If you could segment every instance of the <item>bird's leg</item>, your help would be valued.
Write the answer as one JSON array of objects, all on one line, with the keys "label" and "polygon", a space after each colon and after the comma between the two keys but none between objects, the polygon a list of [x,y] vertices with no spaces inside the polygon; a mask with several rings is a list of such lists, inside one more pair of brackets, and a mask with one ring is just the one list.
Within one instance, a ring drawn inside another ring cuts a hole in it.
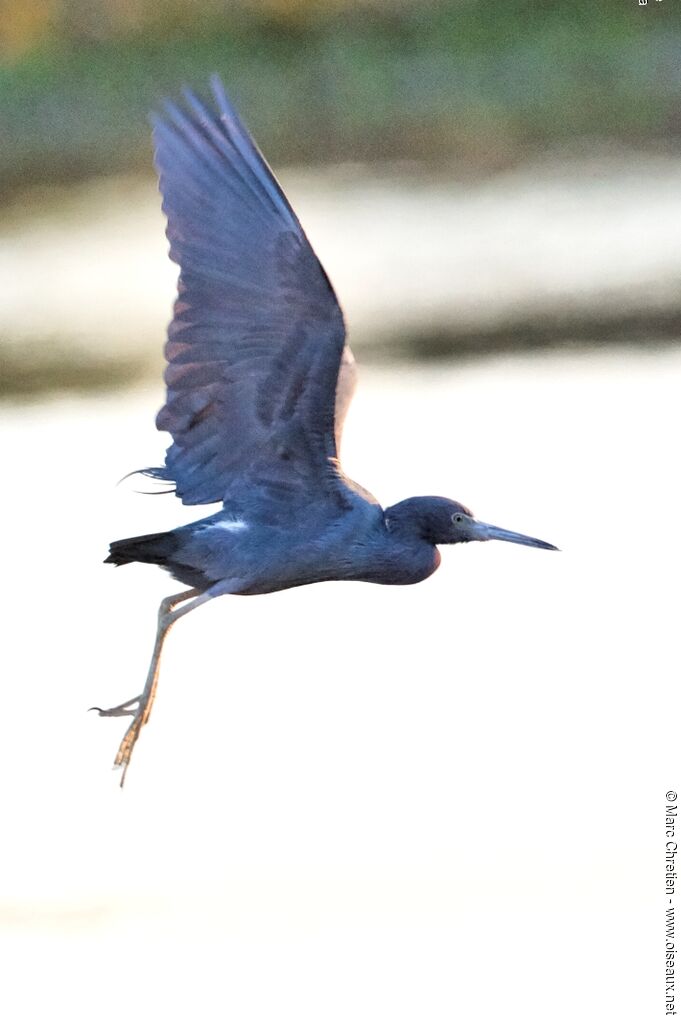
[{"label": "bird's leg", "polygon": [[[172,625],[182,616],[209,600],[215,594],[208,592],[201,593],[197,590],[191,589],[182,593],[165,598],[159,606],[157,633],[145,687],[140,695],[110,709],[93,708],[102,716],[115,716],[132,715],[133,719],[124,736],[114,762],[114,766],[123,768],[121,783],[122,787],[133,750],[142,728],[149,719],[157,688],[161,653],[165,639]],[[177,605],[186,601],[184,605],[174,610]]]},{"label": "bird's leg", "polygon": [[[161,650],[163,646],[162,623],[164,618],[178,605],[194,596],[198,596],[199,590],[195,589],[186,589],[181,593],[175,593],[171,596],[165,596],[158,610],[158,627],[156,633],[156,638],[149,668],[149,676],[155,665],[157,670],[158,661],[161,657]],[[136,697],[132,697],[116,707],[108,707],[105,711],[100,707],[90,707],[90,710],[96,710],[100,717],[134,717],[144,694],[143,693]],[[167,626],[166,632],[171,627]],[[149,680],[147,676],[147,685]]]}]

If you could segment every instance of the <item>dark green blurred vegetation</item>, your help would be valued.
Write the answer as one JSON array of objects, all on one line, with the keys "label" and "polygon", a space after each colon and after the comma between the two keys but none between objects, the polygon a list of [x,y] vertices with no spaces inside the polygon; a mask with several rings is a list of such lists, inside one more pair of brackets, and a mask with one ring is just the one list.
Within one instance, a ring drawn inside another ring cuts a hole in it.
[{"label": "dark green blurred vegetation", "polygon": [[634,0],[449,0],[296,0],[255,3],[185,0],[0,0],[0,186],[5,190],[30,182],[65,180],[150,165],[148,110],[184,82],[204,90],[208,73],[218,71],[273,162],[319,162],[382,159],[454,159],[473,167],[503,166],[546,147],[614,141],[638,147],[677,143],[681,135],[681,12],[672,0],[652,0],[643,8]]},{"label": "dark green blurred vegetation", "polygon": [[146,376],[158,375],[158,358],[152,358],[145,349],[138,353],[114,351],[95,346],[80,352],[58,338],[50,337],[41,342],[23,339],[21,345],[0,343],[0,396],[3,400],[12,399],[24,401],[29,397],[36,397],[56,391],[78,393],[87,393],[130,385]]}]

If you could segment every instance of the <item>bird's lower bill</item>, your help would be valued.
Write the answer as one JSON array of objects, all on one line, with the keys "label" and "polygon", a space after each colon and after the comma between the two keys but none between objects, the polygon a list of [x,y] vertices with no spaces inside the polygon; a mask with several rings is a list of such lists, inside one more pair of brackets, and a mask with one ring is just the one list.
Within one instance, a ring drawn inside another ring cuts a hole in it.
[{"label": "bird's lower bill", "polygon": [[475,538],[482,540],[499,540],[543,549],[550,550],[560,550],[552,544],[539,539],[491,525],[487,523],[476,522],[476,531],[479,535]]}]

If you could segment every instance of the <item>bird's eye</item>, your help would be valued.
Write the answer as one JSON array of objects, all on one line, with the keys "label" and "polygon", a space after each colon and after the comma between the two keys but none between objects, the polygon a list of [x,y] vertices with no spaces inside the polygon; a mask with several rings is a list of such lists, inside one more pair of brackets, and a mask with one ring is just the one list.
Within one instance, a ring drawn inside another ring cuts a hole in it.
[{"label": "bird's eye", "polygon": [[452,515],[452,522],[456,524],[461,524],[464,520],[464,516],[460,513],[456,513]]}]

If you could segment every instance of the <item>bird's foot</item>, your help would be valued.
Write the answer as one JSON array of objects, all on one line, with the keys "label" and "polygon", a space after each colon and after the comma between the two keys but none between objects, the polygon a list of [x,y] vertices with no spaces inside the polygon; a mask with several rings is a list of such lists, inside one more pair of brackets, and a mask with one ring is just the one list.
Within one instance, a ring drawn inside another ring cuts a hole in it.
[{"label": "bird's foot", "polygon": [[90,707],[88,711],[97,711],[100,716],[108,717],[127,716],[134,716],[137,712],[142,698],[141,695],[130,699],[114,707],[107,709],[103,709],[96,706]]},{"label": "bird's foot", "polygon": [[89,710],[96,710],[100,716],[108,717],[129,716],[133,718],[121,742],[114,761],[114,768],[122,768],[122,773],[120,785],[123,787],[127,770],[133,750],[143,726],[148,721],[151,701],[142,694],[109,709],[93,707]]},{"label": "bird's foot", "polygon": [[[131,716],[132,720],[121,742],[114,761],[114,768],[122,768],[121,787],[123,786],[132,754],[142,728],[149,720],[157,689],[160,657],[164,641],[168,631],[175,621],[189,611],[223,592],[238,592],[233,585],[233,581],[229,581],[230,587],[224,582],[204,593],[192,589],[165,599],[161,603],[159,610],[157,635],[145,686],[141,694],[109,709],[94,707],[89,709],[97,711],[100,716],[108,717]],[[183,605],[174,610],[179,603]]]}]

